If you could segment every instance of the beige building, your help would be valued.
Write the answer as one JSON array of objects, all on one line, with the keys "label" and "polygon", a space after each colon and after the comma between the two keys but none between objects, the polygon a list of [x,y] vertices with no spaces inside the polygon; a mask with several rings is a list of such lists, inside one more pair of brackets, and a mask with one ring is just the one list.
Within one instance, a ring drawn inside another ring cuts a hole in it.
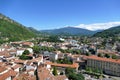
[{"label": "beige building", "polygon": [[87,65],[88,67],[100,69],[107,74],[118,76],[120,76],[120,58],[119,60],[107,58],[104,58],[95,56],[91,55],[93,56],[88,56],[87,59]]}]

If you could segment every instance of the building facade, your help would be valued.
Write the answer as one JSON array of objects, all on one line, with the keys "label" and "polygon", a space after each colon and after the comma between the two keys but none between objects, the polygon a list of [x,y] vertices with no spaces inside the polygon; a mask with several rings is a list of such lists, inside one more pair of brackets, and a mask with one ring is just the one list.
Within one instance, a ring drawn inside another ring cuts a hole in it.
[{"label": "building facade", "polygon": [[120,76],[120,60],[111,59],[105,58],[94,56],[89,56],[87,60],[87,67],[94,68],[101,70],[105,73],[107,74],[116,76]]}]

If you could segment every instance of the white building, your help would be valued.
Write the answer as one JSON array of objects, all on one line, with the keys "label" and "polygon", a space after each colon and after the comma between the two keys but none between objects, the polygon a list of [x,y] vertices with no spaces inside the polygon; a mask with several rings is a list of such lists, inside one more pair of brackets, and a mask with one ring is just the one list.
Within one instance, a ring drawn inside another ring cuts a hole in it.
[{"label": "white building", "polygon": [[25,49],[18,49],[16,55],[19,56],[23,54],[21,53],[23,53]]},{"label": "white building", "polygon": [[33,49],[32,48],[28,48],[25,50],[27,50],[31,53],[33,53]]}]

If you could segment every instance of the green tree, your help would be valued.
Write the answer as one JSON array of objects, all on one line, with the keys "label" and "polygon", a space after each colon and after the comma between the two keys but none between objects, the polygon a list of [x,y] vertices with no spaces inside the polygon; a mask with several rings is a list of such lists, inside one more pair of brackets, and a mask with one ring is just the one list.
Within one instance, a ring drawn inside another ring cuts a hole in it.
[{"label": "green tree", "polygon": [[86,66],[86,71],[91,72],[92,72],[92,68]]},{"label": "green tree", "polygon": [[52,71],[53,75],[56,75],[54,76],[58,75],[56,67],[53,67],[53,73]]},{"label": "green tree", "polygon": [[100,53],[99,52],[97,56],[99,57],[103,57],[104,56]]},{"label": "green tree", "polygon": [[65,74],[67,74],[74,73],[74,69],[70,68],[66,68],[65,70]]},{"label": "green tree", "polygon": [[83,75],[81,74],[79,74],[75,73],[74,69],[70,68],[66,68],[65,71],[65,73],[70,80],[85,80]]},{"label": "green tree", "polygon": [[77,80],[85,80],[85,77],[81,74],[77,74]]},{"label": "green tree", "polygon": [[94,49],[90,48],[89,51],[91,54],[95,54],[96,52]]},{"label": "green tree", "polygon": [[70,80],[81,80],[79,79],[78,79],[76,74],[74,73],[70,73],[68,77]]},{"label": "green tree", "polygon": [[33,48],[32,48],[34,53],[38,53],[36,54],[40,53],[40,47],[38,46],[33,46]]},{"label": "green tree", "polygon": [[86,56],[90,56],[90,52],[89,54],[87,51]]},{"label": "green tree", "polygon": [[73,64],[73,62],[70,58],[70,61],[66,56],[64,59],[60,59],[56,60],[57,63],[64,64]]},{"label": "green tree", "polygon": [[109,58],[110,58],[110,55],[109,54],[105,54],[104,57]]},{"label": "green tree", "polygon": [[117,57],[114,53],[112,56],[112,59],[117,59]]},{"label": "green tree", "polygon": [[29,50],[26,50],[22,53],[25,55],[29,55],[30,54]]},{"label": "green tree", "polygon": [[0,19],[0,34],[1,40],[2,40],[6,42],[12,41],[16,41],[30,39],[36,36],[36,34],[35,34],[29,30],[24,26],[13,20],[7,17],[2,14],[0,14],[1,17],[4,17]]},{"label": "green tree", "polygon": [[23,54],[24,55],[19,56],[19,59],[24,60],[31,60],[33,58],[28,56],[27,56]]},{"label": "green tree", "polygon": [[80,50],[76,50],[76,54],[81,54],[81,51]]}]

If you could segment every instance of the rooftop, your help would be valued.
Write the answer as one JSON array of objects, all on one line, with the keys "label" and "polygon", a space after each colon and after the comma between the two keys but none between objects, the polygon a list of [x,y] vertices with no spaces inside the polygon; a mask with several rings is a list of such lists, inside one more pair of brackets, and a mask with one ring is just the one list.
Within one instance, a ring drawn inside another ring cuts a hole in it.
[{"label": "rooftop", "polygon": [[78,68],[79,67],[78,63],[68,64],[61,64],[49,62],[44,63],[46,64],[59,67],[67,67],[74,68]]},{"label": "rooftop", "polygon": [[90,55],[92,56],[87,56],[87,59],[90,59],[102,61],[115,63],[120,64],[120,59],[114,59],[108,58],[98,57],[94,55]]}]

